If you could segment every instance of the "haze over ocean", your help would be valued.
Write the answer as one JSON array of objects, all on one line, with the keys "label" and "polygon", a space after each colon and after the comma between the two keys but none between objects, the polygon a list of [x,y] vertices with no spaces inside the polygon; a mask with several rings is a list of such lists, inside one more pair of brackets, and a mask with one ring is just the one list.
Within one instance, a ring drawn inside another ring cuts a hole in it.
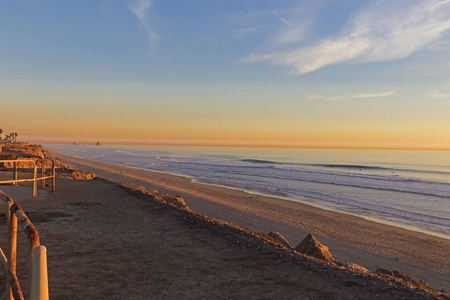
[{"label": "haze over ocean", "polygon": [[252,192],[275,196],[352,214],[385,223],[429,233],[450,239],[450,163],[442,165],[442,162],[450,162],[450,152],[446,151],[323,149],[226,147],[107,145],[99,146],[89,145],[49,144],[44,146],[57,152],[73,156],[151,170],[166,172],[190,177],[194,180],[205,183],[246,190]]}]

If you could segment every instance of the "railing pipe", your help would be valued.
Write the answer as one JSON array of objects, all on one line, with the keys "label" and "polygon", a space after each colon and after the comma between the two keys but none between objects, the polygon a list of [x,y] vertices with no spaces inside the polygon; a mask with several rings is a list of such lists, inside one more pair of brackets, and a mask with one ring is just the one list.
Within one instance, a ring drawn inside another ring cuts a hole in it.
[{"label": "railing pipe", "polygon": [[24,300],[23,294],[21,289],[16,275],[11,275],[11,282],[12,280],[11,286],[12,292],[11,294],[13,298],[11,299],[20,300]]},{"label": "railing pipe", "polygon": [[[55,192],[56,170],[55,163],[55,159],[42,159],[37,161],[29,160],[0,160],[0,163],[5,163],[9,162],[13,163],[14,175],[14,180],[6,180],[0,181],[0,184],[13,183],[11,184],[15,185],[20,182],[28,182],[33,181],[33,197],[37,197],[37,181],[40,180],[42,181],[42,188],[45,188],[45,179],[52,179],[52,192]],[[17,179],[17,162],[27,162],[32,164],[33,172],[33,178],[27,179]],[[45,171],[46,167],[45,164],[47,160],[52,160],[52,176],[45,176]],[[36,162],[42,162],[41,168],[41,172],[42,176],[37,178],[37,170],[38,168]]]},{"label": "railing pipe", "polygon": [[24,231],[31,244],[31,249],[35,249],[33,248],[40,245],[40,243],[39,236],[37,230],[28,218],[22,209],[19,204],[15,203],[11,206],[10,210],[13,212],[17,219],[18,223],[22,226],[23,226]]},{"label": "railing pipe", "polygon": [[8,274],[8,261],[5,254],[4,253],[2,249],[0,249],[0,260],[2,267],[6,274]]},{"label": "railing pipe", "polygon": [[16,274],[17,239],[18,223],[22,226],[25,233],[30,243],[31,251],[31,276],[30,299],[35,300],[49,300],[48,289],[47,256],[47,252],[45,247],[40,245],[39,235],[36,229],[22,209],[19,204],[12,202],[14,201],[0,189],[0,199],[5,202],[8,208],[8,255],[6,257],[0,248],[0,265],[5,269],[7,280],[6,292],[7,299],[24,299]]},{"label": "railing pipe", "polygon": [[[15,162],[13,163],[14,171],[14,180],[17,181],[17,163]],[[15,185],[18,183],[13,183],[13,185]]]},{"label": "railing pipe", "polygon": [[56,175],[55,160],[52,160],[52,192],[55,192],[55,188],[56,182],[55,183]]},{"label": "railing pipe", "polygon": [[9,214],[11,206],[14,204],[14,201],[7,195],[2,191],[0,189],[0,198],[7,206],[7,210],[5,211],[9,212],[7,214],[7,221],[9,225],[9,220],[10,214]]},{"label": "railing pipe", "polygon": [[8,264],[7,283],[6,289],[7,291],[7,299],[13,300],[14,298],[12,286],[14,282],[14,277],[16,274],[16,258],[17,254],[16,250],[17,246],[17,218],[13,211],[9,210],[8,238],[8,253],[7,260]]},{"label": "railing pipe", "polygon": [[33,189],[33,197],[36,197],[37,195],[37,167],[35,163],[34,168],[34,174],[33,172],[34,176]]},{"label": "railing pipe", "polygon": [[30,300],[49,300],[48,287],[47,261],[47,252],[46,247],[42,246],[38,246],[33,249],[32,268],[31,286],[30,293]]},{"label": "railing pipe", "polygon": [[41,186],[43,188],[45,188],[45,160],[42,160],[41,165],[41,179],[42,177]]}]

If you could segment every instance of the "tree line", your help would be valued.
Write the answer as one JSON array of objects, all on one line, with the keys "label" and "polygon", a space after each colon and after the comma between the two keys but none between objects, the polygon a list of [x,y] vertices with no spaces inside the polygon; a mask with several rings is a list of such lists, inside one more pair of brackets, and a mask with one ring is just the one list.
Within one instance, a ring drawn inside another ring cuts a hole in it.
[{"label": "tree line", "polygon": [[4,129],[0,129],[0,141],[3,141],[1,140],[8,142],[17,142],[17,138],[18,134],[17,132],[12,132],[8,134],[6,134],[4,139],[2,139],[1,135],[2,135],[4,131],[2,130]]}]

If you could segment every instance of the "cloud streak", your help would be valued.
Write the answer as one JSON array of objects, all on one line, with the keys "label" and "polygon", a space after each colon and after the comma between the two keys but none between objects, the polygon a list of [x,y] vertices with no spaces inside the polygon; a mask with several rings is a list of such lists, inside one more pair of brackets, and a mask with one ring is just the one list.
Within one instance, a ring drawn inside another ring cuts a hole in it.
[{"label": "cloud streak", "polygon": [[133,12],[140,22],[140,24],[147,34],[149,39],[149,46],[152,52],[156,51],[157,42],[159,41],[161,37],[155,33],[149,23],[148,18],[148,12],[152,4],[153,0],[139,0],[129,5],[128,9]]},{"label": "cloud streak", "polygon": [[377,98],[384,97],[388,97],[394,95],[394,91],[384,91],[386,92],[372,93],[348,94],[347,95],[329,96],[318,95],[314,94],[306,95],[307,98],[320,100],[331,101],[340,101],[358,99]]},{"label": "cloud streak", "polygon": [[313,46],[300,47],[296,49],[287,51],[279,51],[263,54],[252,54],[242,58],[241,62],[248,63],[265,62],[276,65],[282,65],[292,67],[296,73],[302,74],[315,71],[330,65],[341,63],[361,63],[398,60],[407,57],[416,52],[426,49],[450,30],[450,0],[423,0],[414,5],[409,1],[396,1],[378,0],[371,4],[349,21],[348,25],[334,37],[329,37],[316,42]]},{"label": "cloud streak", "polygon": [[293,27],[293,25],[280,15],[277,11],[273,11],[273,14],[279,18],[283,23],[291,27]]},{"label": "cloud streak", "polygon": [[[271,49],[275,49],[279,46],[289,46],[299,42],[307,37],[307,29],[313,22],[319,9],[323,6],[323,0],[303,0],[299,1],[293,1],[295,5],[287,8],[279,7],[276,9],[267,9],[255,11],[248,13],[239,13],[229,16],[228,19],[240,28],[232,31],[236,37],[240,39],[249,35],[258,35],[262,37],[269,36],[266,45]],[[279,6],[275,0],[274,5]]]},{"label": "cloud streak", "polygon": [[439,90],[430,90],[428,91],[427,92],[427,96],[433,98],[444,98],[448,96],[448,95],[444,93]]},{"label": "cloud streak", "polygon": [[261,25],[259,26],[253,26],[239,29],[232,31],[235,33],[236,37],[241,39],[247,37],[247,36],[258,32],[265,28],[266,27]]}]

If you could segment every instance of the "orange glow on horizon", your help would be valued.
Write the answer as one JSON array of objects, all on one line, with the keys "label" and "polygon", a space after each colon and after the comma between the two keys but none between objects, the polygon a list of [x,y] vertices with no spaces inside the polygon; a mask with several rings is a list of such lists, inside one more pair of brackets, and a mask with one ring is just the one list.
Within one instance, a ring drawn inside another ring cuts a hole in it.
[{"label": "orange glow on horizon", "polygon": [[413,118],[401,110],[366,110],[362,108],[356,111],[345,103],[328,103],[308,102],[298,106],[294,102],[282,109],[266,103],[229,103],[224,99],[216,105],[204,104],[193,106],[190,101],[173,103],[166,99],[153,99],[146,101],[130,100],[130,104],[125,105],[101,98],[95,105],[89,105],[89,98],[80,101],[74,96],[66,96],[71,101],[59,102],[55,98],[41,102],[36,99],[36,103],[46,104],[36,110],[27,107],[23,101],[5,101],[2,109],[9,112],[2,117],[2,128],[5,132],[14,131],[19,133],[19,139],[42,143],[48,142],[87,143],[100,141],[104,143],[119,144],[186,145],[227,146],[332,148],[387,149],[450,149],[450,119],[445,117],[447,111],[443,108],[441,117],[425,117],[419,115]]}]

